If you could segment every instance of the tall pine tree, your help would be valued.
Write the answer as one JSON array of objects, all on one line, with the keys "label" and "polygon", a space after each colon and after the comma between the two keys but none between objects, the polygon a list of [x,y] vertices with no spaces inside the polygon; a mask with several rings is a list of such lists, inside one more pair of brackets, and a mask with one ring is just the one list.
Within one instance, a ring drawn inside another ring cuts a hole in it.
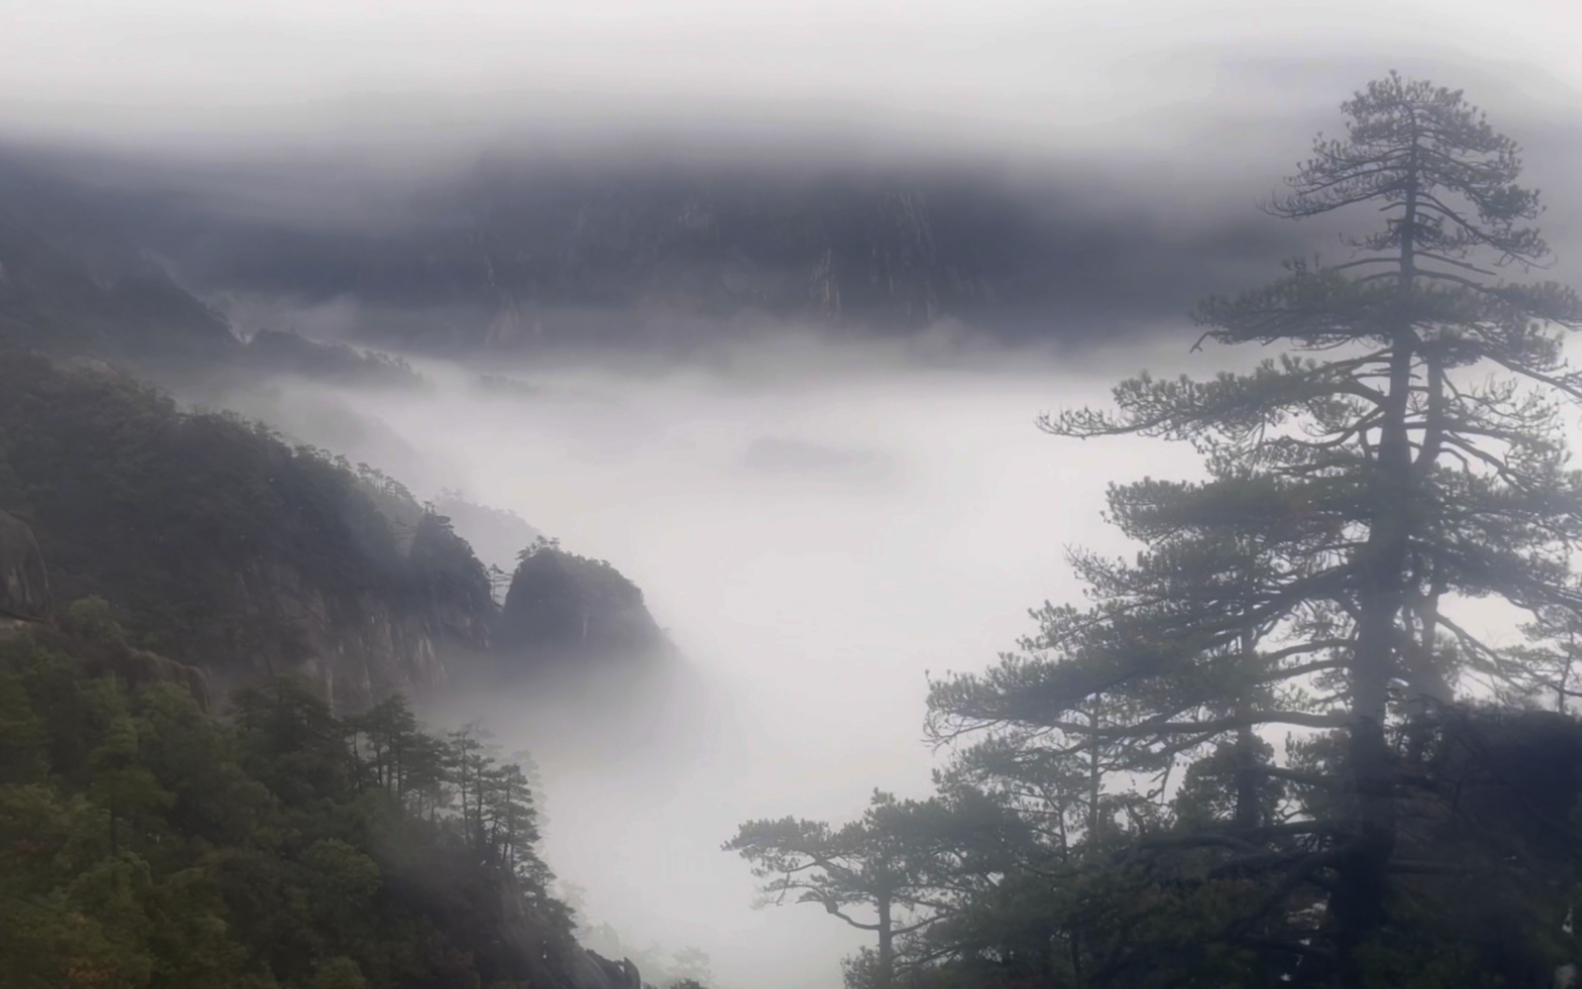
[{"label": "tall pine tree", "polygon": [[[1276,346],[1285,352],[1245,373],[1224,372],[1207,381],[1139,376],[1115,388],[1115,411],[1071,410],[1042,420],[1052,434],[1083,438],[1135,434],[1192,442],[1205,457],[1210,479],[1189,485],[1146,482],[1112,492],[1112,514],[1147,549],[1135,564],[1080,561],[1097,600],[1093,609],[1046,609],[1041,657],[1013,659],[985,676],[947,679],[932,694],[936,722],[951,732],[1015,722],[1083,734],[1072,712],[1101,698],[1130,717],[1088,731],[1097,737],[1145,742],[1152,751],[1183,751],[1223,739],[1238,748],[1239,833],[1199,837],[1236,843],[1248,864],[1281,865],[1266,909],[1305,883],[1325,900],[1325,918],[1290,925],[1291,949],[1332,968],[1344,983],[1361,984],[1361,950],[1385,925],[1403,764],[1418,754],[1434,709],[1453,698],[1456,663],[1510,674],[1513,657],[1482,642],[1461,608],[1468,599],[1493,597],[1550,617],[1582,608],[1567,553],[1582,532],[1582,479],[1568,468],[1559,414],[1563,400],[1582,400],[1582,372],[1565,363],[1561,337],[1582,324],[1582,303],[1555,283],[1518,284],[1501,273],[1542,264],[1549,251],[1531,222],[1540,212],[1536,193],[1518,186],[1519,151],[1456,92],[1391,74],[1342,104],[1349,121],[1344,138],[1322,138],[1267,211],[1295,220],[1354,208],[1383,222],[1351,238],[1352,255],[1335,264],[1290,262],[1286,276],[1264,289],[1207,301],[1197,314],[1208,342]],[[1259,825],[1251,780],[1274,775],[1331,788],[1341,799],[1322,802],[1327,812],[1281,825],[1302,844],[1280,855],[1245,837]],[[1333,778],[1312,779],[1289,767],[1257,766],[1257,731],[1277,724],[1334,730],[1341,746]]]}]

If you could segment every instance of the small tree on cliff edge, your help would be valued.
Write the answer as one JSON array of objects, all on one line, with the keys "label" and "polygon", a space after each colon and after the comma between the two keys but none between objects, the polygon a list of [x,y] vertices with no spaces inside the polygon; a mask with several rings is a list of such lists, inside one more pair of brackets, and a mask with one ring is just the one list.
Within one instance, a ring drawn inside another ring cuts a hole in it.
[{"label": "small tree on cliff edge", "polygon": [[[1304,558],[1227,609],[1178,609],[1170,613],[1180,663],[1231,645],[1255,628],[1265,659],[1259,682],[1286,688],[1211,724],[1217,730],[1296,722],[1338,727],[1345,741],[1338,817],[1298,823],[1313,850],[1282,890],[1308,877],[1327,898],[1329,921],[1298,935],[1307,958],[1330,948],[1341,982],[1360,984],[1359,949],[1383,928],[1396,838],[1395,799],[1401,776],[1390,730],[1452,697],[1451,656],[1497,675],[1511,673],[1510,659],[1486,647],[1454,612],[1454,601],[1495,595],[1533,613],[1582,610],[1567,554],[1582,534],[1582,480],[1567,468],[1558,403],[1582,398],[1582,373],[1563,361],[1561,335],[1582,323],[1582,305],[1571,291],[1553,283],[1514,285],[1499,272],[1541,264],[1549,250],[1528,222],[1540,213],[1536,193],[1517,186],[1519,151],[1456,92],[1390,74],[1342,104],[1349,122],[1343,139],[1323,139],[1266,211],[1294,220],[1363,205],[1384,223],[1351,239],[1355,254],[1338,264],[1291,262],[1286,276],[1265,289],[1207,301],[1197,314],[1208,341],[1282,346],[1287,353],[1246,373],[1222,373],[1209,381],[1134,378],[1114,389],[1118,411],[1073,410],[1040,421],[1050,433],[1079,439],[1128,433],[1191,441],[1207,458],[1210,481],[1145,490],[1166,515],[1188,503],[1233,507],[1217,524],[1254,531],[1280,518],[1313,538]],[[935,690],[934,703],[965,725],[991,725],[1020,702],[1049,696],[1047,676],[1024,667],[986,678],[960,678]],[[1095,613],[1046,613],[1046,631],[1057,645],[1081,645],[1114,621],[1137,622],[1129,607],[1107,616],[1102,605]],[[1111,678],[1093,677],[1073,703],[1129,688],[1161,666],[1110,662]],[[1160,723],[1109,729],[1114,734],[1209,727]],[[1042,673],[1059,675],[1059,656]]]}]

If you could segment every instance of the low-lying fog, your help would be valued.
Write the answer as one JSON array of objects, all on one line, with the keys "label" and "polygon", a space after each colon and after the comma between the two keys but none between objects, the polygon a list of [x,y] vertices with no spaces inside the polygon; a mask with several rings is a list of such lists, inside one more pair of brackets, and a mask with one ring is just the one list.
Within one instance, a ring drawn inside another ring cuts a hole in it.
[{"label": "low-lying fog", "polygon": [[[719,849],[743,819],[790,814],[840,821],[860,812],[874,787],[925,795],[934,758],[921,739],[927,671],[981,668],[1031,628],[1027,608],[1078,594],[1063,559],[1066,545],[1121,548],[1099,517],[1106,482],[1145,475],[1192,476],[1197,468],[1191,451],[1148,441],[1075,442],[1040,434],[1033,419],[1062,405],[1106,402],[1112,381],[1146,365],[1161,373],[1184,369],[1193,332],[1184,327],[1153,350],[1064,359],[1039,352],[963,352],[947,360],[924,350],[788,339],[682,365],[613,368],[596,362],[474,369],[422,362],[435,388],[425,394],[339,390],[287,379],[224,400],[300,438],[385,468],[425,499],[459,487],[473,500],[514,511],[576,553],[609,560],[639,585],[688,667],[654,692],[648,711],[633,711],[596,686],[537,705],[532,697],[489,696],[432,713],[447,722],[481,719],[507,751],[528,746],[542,767],[548,794],[546,856],[563,881],[583,888],[587,916],[614,926],[629,947],[695,945],[710,954],[718,984],[726,989],[826,989],[839,985],[838,959],[865,939],[812,905],[753,910],[754,883],[745,863]],[[518,547],[479,547],[484,559],[508,558]],[[512,379],[480,389],[480,373]]]}]

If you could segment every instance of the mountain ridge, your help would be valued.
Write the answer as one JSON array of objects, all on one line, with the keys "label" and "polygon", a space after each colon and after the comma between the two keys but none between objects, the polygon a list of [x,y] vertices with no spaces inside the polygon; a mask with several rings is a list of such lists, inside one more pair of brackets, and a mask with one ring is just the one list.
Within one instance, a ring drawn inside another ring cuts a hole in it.
[{"label": "mountain ridge", "polygon": [[[397,481],[308,447],[292,447],[265,427],[230,414],[186,412],[158,391],[102,366],[0,351],[0,510],[8,514],[6,548],[37,546],[41,552],[0,554],[0,577],[48,572],[49,595],[62,605],[91,596],[107,599],[135,645],[207,671],[219,690],[290,671],[318,681],[338,709],[357,710],[395,693],[424,695],[458,679],[531,671],[550,662],[604,662],[615,643],[561,641],[560,625],[630,623],[635,612],[655,631],[647,640],[624,638],[618,645],[628,653],[663,650],[662,639],[629,581],[625,598],[613,604],[579,591],[586,573],[601,575],[613,568],[558,551],[560,578],[538,585],[555,604],[572,610],[525,635],[514,632],[509,651],[494,648],[498,631],[513,612],[496,605],[489,572],[446,517],[423,507]],[[20,577],[16,597],[42,620],[52,611]]]},{"label": "mountain ridge", "polygon": [[[1143,201],[977,171],[931,167],[640,161],[562,161],[497,155],[480,158],[470,169],[408,180],[357,221],[358,208],[306,210],[312,174],[258,178],[263,185],[244,210],[242,192],[211,177],[207,191],[147,176],[116,188],[114,163],[99,163],[95,187],[72,179],[64,166],[43,180],[64,212],[90,214],[108,239],[126,244],[211,305],[228,309],[263,297],[305,310],[336,299],[354,302],[351,320],[334,331],[367,346],[445,354],[590,347],[675,348],[790,324],[842,335],[916,333],[945,321],[1005,340],[1048,339],[1081,345],[1184,312],[1204,284],[1234,287],[1241,267],[1270,250],[1294,254],[1302,242],[1285,234],[1152,216]],[[60,240],[77,244],[84,221],[67,224]],[[50,228],[52,216],[34,211],[35,228]],[[380,171],[366,164],[369,184]]]}]

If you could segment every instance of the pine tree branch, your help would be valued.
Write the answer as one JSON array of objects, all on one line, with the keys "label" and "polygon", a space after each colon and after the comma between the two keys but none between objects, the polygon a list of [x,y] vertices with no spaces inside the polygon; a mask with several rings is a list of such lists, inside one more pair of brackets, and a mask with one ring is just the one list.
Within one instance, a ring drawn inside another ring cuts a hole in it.
[{"label": "pine tree branch", "polygon": [[1046,726],[1071,734],[1097,738],[1132,738],[1176,734],[1213,735],[1238,728],[1274,724],[1280,724],[1317,728],[1346,728],[1352,722],[1343,716],[1292,711],[1256,711],[1236,716],[1198,722],[1146,722],[1125,726],[1091,726],[1078,722],[1051,720],[1044,722]]}]

